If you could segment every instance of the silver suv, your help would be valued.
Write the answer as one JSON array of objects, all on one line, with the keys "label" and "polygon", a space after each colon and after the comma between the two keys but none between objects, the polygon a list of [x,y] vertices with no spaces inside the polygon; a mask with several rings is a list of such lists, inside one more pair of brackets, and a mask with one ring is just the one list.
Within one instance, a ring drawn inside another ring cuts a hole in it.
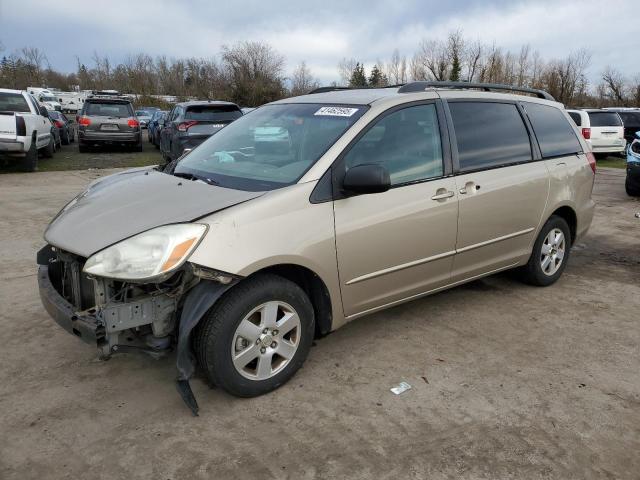
[{"label": "silver suv", "polygon": [[86,151],[92,146],[115,145],[125,146],[137,151],[142,151],[142,142],[140,122],[135,115],[131,102],[126,98],[108,95],[95,95],[87,98],[78,117],[78,144],[80,153]]},{"label": "silver suv", "polygon": [[571,246],[589,229],[595,205],[591,198],[596,162],[564,108],[543,91],[526,90],[514,95],[480,91],[510,88],[496,85],[416,82],[398,88],[327,91],[274,102],[241,117],[163,171],[151,169],[130,170],[97,181],[68,204],[50,224],[44,236],[48,244],[39,254],[39,284],[44,307],[63,328],[99,348],[103,355],[138,349],[156,355],[177,347],[178,387],[189,407],[198,410],[188,383],[197,362],[210,381],[237,396],[255,396],[271,391],[289,380],[307,358],[313,338],[327,333],[358,317],[507,269],[517,269],[525,282],[544,287],[557,281],[567,264]]}]

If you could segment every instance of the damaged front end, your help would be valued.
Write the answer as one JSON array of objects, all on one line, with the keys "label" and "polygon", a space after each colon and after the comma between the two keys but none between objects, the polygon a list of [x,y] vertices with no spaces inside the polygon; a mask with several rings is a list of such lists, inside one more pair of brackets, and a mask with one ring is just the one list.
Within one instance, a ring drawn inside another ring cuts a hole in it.
[{"label": "damaged front end", "polygon": [[144,283],[112,279],[88,274],[83,271],[87,259],[51,246],[47,246],[38,252],[37,261],[39,266],[38,277],[40,296],[45,309],[60,326],[89,344],[96,346],[102,359],[108,359],[113,353],[132,352],[144,352],[158,359],[177,347],[178,391],[193,413],[197,415],[198,408],[188,383],[195,369],[194,358],[191,351],[190,334],[201,318],[226,289],[237,281],[238,277],[191,264],[187,262],[169,275],[157,278],[152,282]]}]

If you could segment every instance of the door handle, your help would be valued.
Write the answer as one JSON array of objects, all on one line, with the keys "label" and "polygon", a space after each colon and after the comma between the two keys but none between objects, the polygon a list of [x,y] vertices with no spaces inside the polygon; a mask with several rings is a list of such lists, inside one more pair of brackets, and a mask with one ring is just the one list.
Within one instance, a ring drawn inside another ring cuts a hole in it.
[{"label": "door handle", "polygon": [[435,195],[430,198],[433,200],[442,200],[453,197],[456,194],[452,191],[446,191],[446,192],[438,194]]}]

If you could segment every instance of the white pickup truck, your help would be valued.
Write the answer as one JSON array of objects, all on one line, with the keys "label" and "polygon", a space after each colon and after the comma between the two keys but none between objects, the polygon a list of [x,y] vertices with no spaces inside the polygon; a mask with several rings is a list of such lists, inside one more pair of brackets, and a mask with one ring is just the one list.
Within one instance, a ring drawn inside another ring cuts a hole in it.
[{"label": "white pickup truck", "polygon": [[44,156],[49,157],[53,156],[54,146],[51,133],[52,126],[45,108],[38,105],[37,101],[27,92],[18,90],[0,89],[0,161],[18,159],[21,163],[22,169],[26,171],[33,171],[37,168],[38,151],[42,152]]}]

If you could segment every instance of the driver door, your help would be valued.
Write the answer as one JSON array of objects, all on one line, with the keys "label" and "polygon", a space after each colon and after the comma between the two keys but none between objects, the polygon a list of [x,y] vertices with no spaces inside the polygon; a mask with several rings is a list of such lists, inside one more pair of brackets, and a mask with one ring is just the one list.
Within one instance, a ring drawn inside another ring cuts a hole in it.
[{"label": "driver door", "polygon": [[391,188],[383,193],[349,196],[334,201],[335,228],[338,266],[344,310],[347,317],[360,314],[419,295],[449,284],[455,250],[457,227],[458,201],[455,180],[450,175],[450,159],[442,109],[438,100],[391,110],[373,122],[337,162],[335,166],[334,182],[339,184],[340,178],[350,167],[363,164],[380,164],[388,170],[391,180]]}]

